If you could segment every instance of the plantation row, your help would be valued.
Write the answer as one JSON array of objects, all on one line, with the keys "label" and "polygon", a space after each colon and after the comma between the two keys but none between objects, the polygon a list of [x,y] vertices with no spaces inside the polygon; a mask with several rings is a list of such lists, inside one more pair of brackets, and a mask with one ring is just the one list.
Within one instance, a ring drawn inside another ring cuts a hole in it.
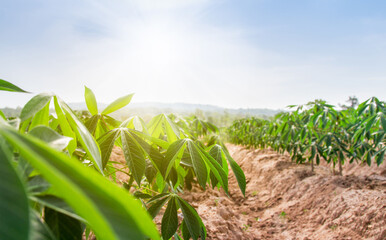
[{"label": "plantation row", "polygon": [[[206,239],[206,229],[195,209],[178,195],[185,189],[191,189],[193,182],[198,182],[204,190],[209,183],[213,187],[222,187],[228,194],[228,163],[235,175],[244,195],[246,185],[244,173],[230,155],[218,136],[218,127],[194,117],[185,119],[174,116],[158,115],[147,124],[140,118],[135,116],[121,122],[108,115],[127,105],[131,100],[133,94],[121,97],[100,112],[93,92],[85,87],[85,99],[89,113],[80,115],[71,110],[69,106],[56,95],[44,93],[36,95],[23,107],[20,118],[9,120],[0,111],[0,239],[18,240],[29,239],[82,239],[82,235],[88,239],[94,233],[98,239],[161,239],[152,219],[160,212],[162,207],[167,206],[162,218],[161,233],[163,239],[182,239]],[[123,149],[126,164],[109,161],[114,145]],[[0,80],[0,90],[26,93],[22,89],[4,80]],[[116,172],[122,172],[129,176],[129,181],[118,183]],[[183,220],[179,223],[178,212],[182,212]],[[134,191],[133,195],[127,190]]]},{"label": "plantation row", "polygon": [[293,111],[280,113],[271,120],[265,120],[257,118],[248,118],[235,121],[227,130],[231,141],[235,143],[257,148],[265,148],[269,147],[281,153],[288,152],[295,163],[311,163],[313,171],[314,162],[319,165],[321,159],[333,164],[334,169],[338,163],[340,175],[342,172],[342,165],[347,161],[351,162],[356,161],[366,162],[369,166],[374,159],[378,165],[383,162],[386,149],[385,143],[386,115],[385,102],[379,100],[374,97],[362,103],[357,108],[352,107],[342,110],[337,110],[332,106],[321,100],[316,100],[305,105],[295,106],[289,106]]}]

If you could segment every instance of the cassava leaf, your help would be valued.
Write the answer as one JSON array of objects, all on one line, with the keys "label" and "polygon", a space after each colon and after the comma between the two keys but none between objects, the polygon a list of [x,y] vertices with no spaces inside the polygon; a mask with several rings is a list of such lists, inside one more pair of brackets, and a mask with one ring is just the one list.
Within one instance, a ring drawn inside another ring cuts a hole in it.
[{"label": "cassava leaf", "polygon": [[80,216],[86,220],[93,230],[98,238],[103,239],[144,239],[148,237],[155,239],[160,239],[151,218],[146,213],[138,201],[124,190],[91,169],[84,166],[79,162],[51,148],[41,141],[30,136],[22,135],[11,128],[0,124],[0,135],[17,148],[21,155],[30,162],[55,189],[56,194],[65,200],[74,210]]},{"label": "cassava leaf", "polygon": [[44,212],[44,219],[46,223],[55,237],[58,239],[65,239],[80,240],[82,239],[83,229],[80,221],[76,219],[47,207],[45,207]]},{"label": "cassava leaf", "polygon": [[240,189],[244,196],[245,196],[246,184],[246,180],[245,175],[241,168],[232,157],[229,153],[225,146],[222,146],[223,149],[227,159],[236,178]]},{"label": "cassava leaf", "polygon": [[28,240],[30,227],[29,222],[30,213],[26,190],[25,187],[11,163],[13,159],[13,153],[2,137],[0,137],[0,203],[0,239],[15,240]]},{"label": "cassava leaf", "polygon": [[133,93],[119,98],[117,99],[106,107],[102,112],[102,114],[106,114],[106,115],[111,113],[121,108],[127,106],[125,105],[129,104],[134,94]]},{"label": "cassava leaf", "polygon": [[92,115],[94,115],[98,114],[98,109],[96,99],[94,94],[91,89],[90,89],[85,86],[85,94],[84,92],[85,100],[86,104],[89,111]]},{"label": "cassava leaf", "polygon": [[46,142],[52,147],[56,149],[61,151],[66,148],[72,139],[68,137],[60,135],[55,131],[48,127],[44,126],[37,126],[29,132],[29,134],[42,140]]},{"label": "cassava leaf", "polygon": [[98,170],[103,174],[103,166],[101,154],[99,147],[95,139],[94,138],[83,124],[67,105],[63,102],[60,103],[62,109],[63,109],[70,125],[73,130],[76,134],[77,138],[90,158],[93,162]]},{"label": "cassava leaf", "polygon": [[119,137],[120,133],[119,129],[115,129],[106,133],[98,139],[98,143],[102,154],[102,162],[103,170],[106,166],[108,161],[109,161],[111,153],[115,143],[116,139]]},{"label": "cassava leaf", "polygon": [[[189,205],[186,201],[179,197],[176,197],[177,202],[183,214],[185,223],[189,232],[191,237],[195,240],[196,240],[201,236],[202,240],[206,238],[206,232],[205,227],[202,222],[199,216],[193,207]],[[201,231],[203,227],[204,231]]]},{"label": "cassava leaf", "polygon": [[2,79],[0,79],[0,91],[4,91],[17,92],[28,93],[28,92],[7,81]]},{"label": "cassava leaf", "polygon": [[35,96],[30,100],[28,101],[21,111],[20,116],[21,121],[23,122],[32,117],[44,107],[46,106],[49,101],[50,103],[50,101],[53,96],[53,94],[51,93],[42,93]]},{"label": "cassava leaf", "polygon": [[122,147],[125,158],[129,168],[133,175],[138,185],[139,186],[140,186],[142,178],[145,172],[146,166],[146,162],[144,156],[144,154],[140,147],[137,145],[135,140],[128,131],[122,130],[121,135]]},{"label": "cassava leaf", "polygon": [[169,201],[166,209],[162,219],[161,230],[163,239],[168,239],[172,237],[176,231],[178,227],[177,207],[177,203],[176,202],[175,197],[171,197]]},{"label": "cassava leaf", "polygon": [[201,153],[198,148],[194,143],[192,140],[187,140],[187,147],[189,151],[192,161],[193,167],[197,177],[199,184],[205,189],[208,176],[208,170],[205,162]]},{"label": "cassava leaf", "polygon": [[68,149],[70,155],[74,152],[77,147],[77,142],[76,135],[72,129],[60,105],[57,97],[55,96],[54,95],[54,99],[55,113],[56,111],[58,121],[63,135],[69,137],[73,139],[69,142]]}]

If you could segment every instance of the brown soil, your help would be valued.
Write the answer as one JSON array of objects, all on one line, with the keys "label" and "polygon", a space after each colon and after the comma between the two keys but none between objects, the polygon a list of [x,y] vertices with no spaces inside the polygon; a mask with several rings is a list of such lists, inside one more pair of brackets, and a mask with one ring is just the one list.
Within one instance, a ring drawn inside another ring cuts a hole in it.
[{"label": "brown soil", "polygon": [[[261,150],[247,149],[240,146],[227,145],[231,154],[245,172],[247,182],[246,197],[244,198],[238,188],[236,180],[232,173],[229,180],[230,198],[221,190],[208,189],[204,191],[196,184],[190,192],[186,192],[180,195],[196,208],[207,228],[208,234],[208,239],[300,239],[305,240],[322,239],[386,239],[386,164],[370,167],[353,164],[344,166],[343,176],[337,176],[332,174],[329,166],[316,166],[313,174],[310,166],[298,165],[291,162],[288,156],[279,154],[270,150]],[[118,152],[114,151],[118,159],[122,155]],[[156,223],[160,222],[160,216],[156,216]]]}]

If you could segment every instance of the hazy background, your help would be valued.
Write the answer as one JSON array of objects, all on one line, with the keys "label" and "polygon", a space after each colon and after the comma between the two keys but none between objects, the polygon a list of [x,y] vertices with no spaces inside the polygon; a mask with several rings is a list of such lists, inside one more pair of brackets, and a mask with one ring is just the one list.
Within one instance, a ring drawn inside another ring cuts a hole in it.
[{"label": "hazy background", "polygon": [[[265,0],[236,1],[218,0],[165,0],[161,1],[141,0],[68,0],[64,1],[48,0],[0,0],[0,78],[10,81],[25,89],[35,93],[53,91],[68,102],[79,102],[83,100],[84,84],[93,89],[99,102],[109,103],[119,96],[135,92],[134,102],[148,102],[208,104],[228,108],[282,108],[290,104],[301,104],[316,98],[322,98],[333,104],[343,103],[349,95],[355,95],[362,101],[372,96],[385,100],[386,92],[386,1],[326,0],[293,1]],[[11,107],[22,106],[32,95],[0,92],[0,107]]]}]

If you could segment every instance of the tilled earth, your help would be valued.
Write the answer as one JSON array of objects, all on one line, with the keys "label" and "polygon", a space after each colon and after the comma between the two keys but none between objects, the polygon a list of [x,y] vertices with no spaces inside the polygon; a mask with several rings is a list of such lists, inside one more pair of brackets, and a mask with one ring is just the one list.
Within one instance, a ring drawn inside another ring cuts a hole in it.
[{"label": "tilled earth", "polygon": [[[222,190],[212,189],[203,190],[196,184],[192,190],[180,195],[195,207],[207,228],[209,239],[299,239],[303,240],[322,239],[372,239],[381,240],[386,239],[386,165],[368,167],[357,164],[344,166],[343,176],[334,176],[328,166],[316,166],[313,174],[310,166],[305,165],[297,165],[291,162],[288,156],[279,154],[270,150],[255,150],[233,145],[227,145],[231,154],[245,172],[247,183],[245,199],[238,188],[237,181],[231,173],[229,181],[230,198]],[[157,216],[156,221],[158,225],[161,218]]]}]

